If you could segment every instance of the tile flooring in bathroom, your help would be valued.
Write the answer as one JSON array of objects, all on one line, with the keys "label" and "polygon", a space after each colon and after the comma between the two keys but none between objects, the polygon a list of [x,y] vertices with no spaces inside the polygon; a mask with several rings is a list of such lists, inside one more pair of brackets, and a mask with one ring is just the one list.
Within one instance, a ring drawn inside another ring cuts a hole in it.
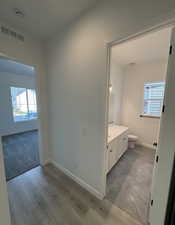
[{"label": "tile flooring in bathroom", "polygon": [[152,178],[154,160],[155,154],[155,150],[140,146],[138,146],[134,149],[128,149],[118,162],[112,169],[109,173],[107,177],[107,194],[106,198],[119,208],[125,211],[139,221],[144,224],[148,224],[148,216],[149,210],[150,194]]}]

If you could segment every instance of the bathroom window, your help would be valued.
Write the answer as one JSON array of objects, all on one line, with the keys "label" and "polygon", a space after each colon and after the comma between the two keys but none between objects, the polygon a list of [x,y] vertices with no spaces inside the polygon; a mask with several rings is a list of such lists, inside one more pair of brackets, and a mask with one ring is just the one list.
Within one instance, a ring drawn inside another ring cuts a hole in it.
[{"label": "bathroom window", "polygon": [[11,96],[13,112],[13,118],[15,122],[26,121],[34,119],[37,119],[37,110],[36,95],[36,91],[33,89],[29,89],[17,87],[12,87],[10,88],[11,92]]},{"label": "bathroom window", "polygon": [[164,96],[165,82],[156,82],[154,83],[145,83],[144,86],[144,101],[143,112],[143,116],[149,116],[156,117],[160,117],[162,109],[163,101]]}]

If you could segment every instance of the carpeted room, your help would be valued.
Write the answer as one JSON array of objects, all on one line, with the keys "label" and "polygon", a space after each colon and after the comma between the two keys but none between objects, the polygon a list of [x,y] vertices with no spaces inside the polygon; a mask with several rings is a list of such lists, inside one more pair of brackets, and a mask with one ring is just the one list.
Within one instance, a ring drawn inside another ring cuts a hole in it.
[{"label": "carpeted room", "polygon": [[1,115],[2,118],[0,128],[0,133],[2,137],[2,143],[4,156],[4,160],[6,175],[6,179],[9,180],[39,165],[39,153],[38,130],[37,108],[36,93],[36,76],[34,67],[20,63],[10,59],[0,58],[0,93],[1,97],[0,101]]}]

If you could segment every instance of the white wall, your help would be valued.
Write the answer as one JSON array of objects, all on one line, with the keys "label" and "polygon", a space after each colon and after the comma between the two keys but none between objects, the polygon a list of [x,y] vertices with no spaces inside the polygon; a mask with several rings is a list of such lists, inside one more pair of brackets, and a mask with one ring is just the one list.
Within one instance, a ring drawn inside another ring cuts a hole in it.
[{"label": "white wall", "polygon": [[23,121],[19,122],[14,122],[13,115],[11,98],[10,87],[22,87],[34,89],[36,88],[35,82],[36,83],[35,75],[30,76],[28,75],[21,75],[4,72],[0,72],[0,97],[1,95],[0,102],[0,122],[1,120],[0,127],[0,136],[10,135],[11,134],[23,132],[36,129],[38,128],[38,120]]},{"label": "white wall", "polygon": [[118,125],[121,125],[122,114],[121,113],[122,102],[123,92],[124,72],[124,68],[123,68],[113,60],[111,60],[110,71],[110,83],[112,86],[112,90],[109,94],[109,115],[108,115],[110,124],[112,122]]},{"label": "white wall", "polygon": [[123,94],[122,115],[122,124],[129,127],[130,134],[131,133],[138,136],[140,144],[145,144],[153,148],[153,143],[157,141],[158,137],[159,129],[160,119],[156,118],[140,117],[143,112],[143,105],[144,87],[144,83],[154,82],[165,81],[166,75],[167,66],[167,62],[163,61],[157,61],[149,63],[137,64],[129,66],[125,69],[124,90]]},{"label": "white wall", "polygon": [[[68,170],[75,176],[83,180],[101,194],[105,194],[104,160],[105,150],[105,131],[104,127],[105,121],[107,85],[106,67],[107,63],[107,54],[106,43],[111,41],[120,39],[136,33],[175,17],[174,15],[175,2],[170,0],[166,1],[142,1],[136,0],[132,1],[126,0],[122,1],[110,0],[101,3],[97,7],[83,15],[59,34],[55,35],[48,45],[48,49],[49,99],[49,115],[50,121],[49,125],[50,143],[50,147],[52,151],[52,159]],[[165,201],[159,207],[160,218],[157,216],[155,225],[163,225]]]},{"label": "white wall", "polygon": [[[41,146],[40,152],[40,157],[42,165],[47,161],[49,156],[48,152],[48,148],[47,117],[47,92],[46,66],[45,53],[43,50],[43,45],[39,41],[35,40],[26,34],[24,34],[25,38],[25,42],[21,42],[10,37],[0,34],[0,52],[10,57],[15,59],[20,62],[34,66],[36,70],[37,84],[39,95],[39,109],[41,125],[40,141],[41,139],[40,148]],[[3,225],[9,225],[9,214],[7,209],[8,205],[5,180],[4,174],[2,170],[0,170],[0,217],[4,220]],[[3,165],[0,161],[0,164],[3,168]],[[41,155],[41,148],[43,153]]]}]

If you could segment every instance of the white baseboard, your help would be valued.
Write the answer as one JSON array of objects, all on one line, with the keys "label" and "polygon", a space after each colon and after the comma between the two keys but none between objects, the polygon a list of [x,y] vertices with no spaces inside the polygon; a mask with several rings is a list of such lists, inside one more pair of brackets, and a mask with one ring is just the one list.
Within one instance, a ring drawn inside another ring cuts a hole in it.
[{"label": "white baseboard", "polygon": [[140,143],[138,144],[144,147],[146,147],[153,150],[157,150],[155,149],[157,148],[152,145],[147,143]]},{"label": "white baseboard", "polygon": [[66,175],[76,182],[77,183],[82,187],[88,191],[89,192],[96,197],[101,200],[104,198],[104,194],[101,193],[94,188],[90,185],[85,182],[85,181],[80,178],[76,176],[71,172],[67,169],[61,166],[61,165],[54,161],[51,161],[52,164],[60,170]]}]

